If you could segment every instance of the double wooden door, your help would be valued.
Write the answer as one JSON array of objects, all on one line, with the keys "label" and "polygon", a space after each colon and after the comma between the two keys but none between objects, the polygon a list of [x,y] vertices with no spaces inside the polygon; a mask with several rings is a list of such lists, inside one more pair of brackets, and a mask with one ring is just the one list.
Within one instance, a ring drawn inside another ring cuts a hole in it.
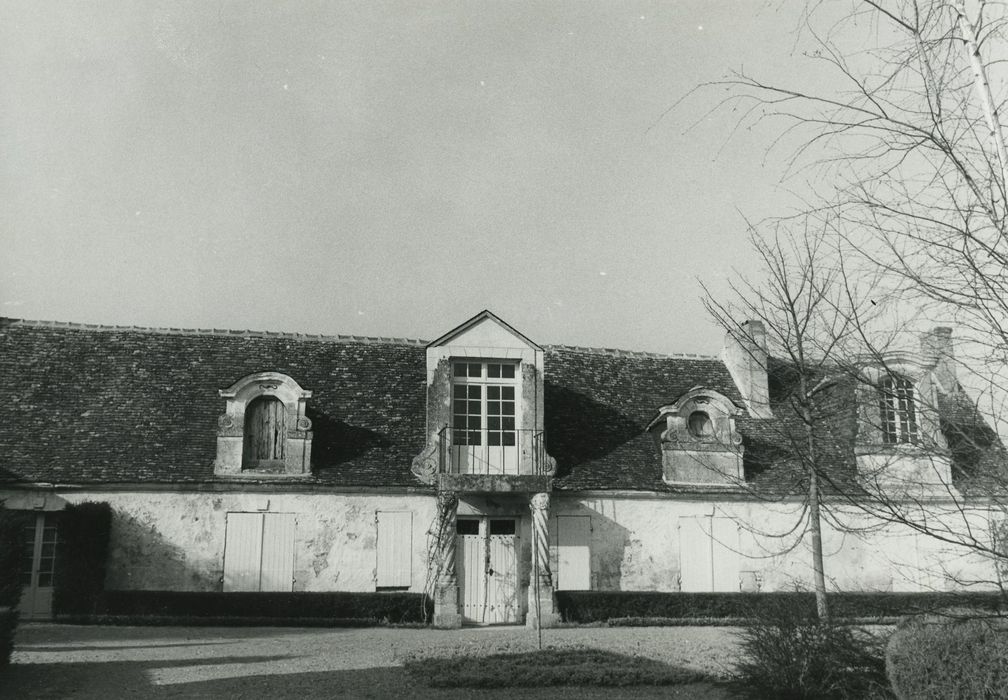
[{"label": "double wooden door", "polygon": [[520,608],[517,583],[516,533],[517,521],[513,518],[459,518],[457,528],[456,569],[458,577],[462,617],[464,622],[478,624],[515,624],[519,622]]},{"label": "double wooden door", "polygon": [[20,614],[26,618],[43,619],[52,617],[53,580],[56,564],[57,524],[58,514],[53,512],[30,512],[22,529],[23,560],[21,569],[22,593],[19,605]]}]

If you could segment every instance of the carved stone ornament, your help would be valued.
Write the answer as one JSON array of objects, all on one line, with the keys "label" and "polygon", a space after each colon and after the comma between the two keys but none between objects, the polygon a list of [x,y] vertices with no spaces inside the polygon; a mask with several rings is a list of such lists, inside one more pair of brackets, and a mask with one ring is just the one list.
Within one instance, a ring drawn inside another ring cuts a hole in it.
[{"label": "carved stone ornament", "polygon": [[555,458],[547,454],[545,456],[543,467],[545,475],[550,477],[555,476],[557,468],[557,463]]},{"label": "carved stone ornament", "polygon": [[530,503],[532,510],[548,510],[550,503],[550,495],[547,493],[537,493],[531,498]]},{"label": "carved stone ornament", "polygon": [[217,422],[219,430],[227,430],[231,429],[235,427],[235,423],[233,417],[226,413],[225,413],[218,416]]},{"label": "carved stone ornament", "polygon": [[260,381],[258,385],[262,390],[267,391],[275,391],[280,387],[280,383],[275,381],[269,380]]},{"label": "carved stone ornament", "polygon": [[430,444],[418,455],[412,460],[411,473],[424,483],[431,484],[435,479],[438,469],[438,444]]},{"label": "carved stone ornament", "polygon": [[298,417],[296,425],[298,431],[306,431],[311,430],[312,426],[312,420],[305,416]]}]

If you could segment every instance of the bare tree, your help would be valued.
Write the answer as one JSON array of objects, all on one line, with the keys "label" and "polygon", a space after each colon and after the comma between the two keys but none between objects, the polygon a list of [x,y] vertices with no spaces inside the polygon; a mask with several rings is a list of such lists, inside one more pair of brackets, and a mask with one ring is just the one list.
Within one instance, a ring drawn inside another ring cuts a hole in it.
[{"label": "bare tree", "polygon": [[[862,472],[858,487],[842,489],[841,496],[873,517],[904,525],[937,541],[964,547],[1003,566],[1008,559],[1004,542],[977,528],[975,506],[982,505],[993,520],[1004,522],[1008,484],[1004,451],[997,437],[1008,421],[1008,165],[1001,115],[1008,83],[1005,5],[977,0],[852,0],[838,11],[838,3],[816,3],[802,15],[806,38],[814,45],[805,55],[833,76],[811,88],[786,84],[786,78],[738,74],[728,79],[733,107],[743,106],[743,120],[783,120],[775,146],[790,148],[791,178],[799,180],[803,200],[800,213],[766,224],[774,231],[784,224],[803,235],[812,230],[817,261],[806,255],[791,275],[837,285],[836,290],[817,289],[838,332],[813,339],[820,359],[860,386],[862,399],[893,385],[900,373],[888,365],[889,348],[921,318],[946,318],[956,326],[958,371],[928,409],[941,417],[940,438],[928,447],[938,454],[935,471],[951,459],[963,483],[969,477],[971,493],[966,495],[949,484],[943,497],[904,490],[897,497],[877,479],[893,471],[891,463],[877,462],[876,476]],[[757,252],[771,274],[761,292],[772,300],[785,290],[774,271],[785,249],[800,250],[793,241],[782,247],[779,237],[757,242]],[[771,306],[791,342],[809,343],[809,335],[794,335],[795,318],[780,317],[780,308]],[[842,299],[856,279],[869,296]],[[810,276],[801,267],[813,264],[840,276]],[[780,347],[802,375],[808,361]],[[995,455],[994,462],[970,464],[969,453]],[[881,373],[866,377],[862,369],[867,363],[881,368]],[[970,407],[960,383],[975,397]],[[861,300],[872,301],[869,319]],[[883,316],[895,333],[884,331]],[[872,416],[861,411],[862,425]],[[715,315],[726,321],[723,307]]]}]

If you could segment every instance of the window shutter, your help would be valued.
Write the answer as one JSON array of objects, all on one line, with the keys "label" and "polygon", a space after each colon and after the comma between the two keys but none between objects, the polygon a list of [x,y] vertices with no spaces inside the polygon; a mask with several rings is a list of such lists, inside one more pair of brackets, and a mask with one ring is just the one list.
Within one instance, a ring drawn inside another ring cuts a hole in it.
[{"label": "window shutter", "polygon": [[712,551],[713,591],[720,592],[739,592],[740,588],[739,575],[740,564],[739,559],[739,546],[738,525],[732,520],[728,518],[714,517],[711,521],[712,542],[711,540]]},{"label": "window shutter", "polygon": [[262,513],[228,513],[226,524],[223,591],[227,592],[236,591],[259,591],[259,585],[262,548]]},{"label": "window shutter", "polygon": [[386,512],[380,511],[376,513],[377,527],[377,542],[376,587],[410,587],[412,570],[412,512]]},{"label": "window shutter", "polygon": [[591,589],[590,566],[590,516],[557,516],[557,590],[587,590]]},{"label": "window shutter", "polygon": [[259,591],[293,591],[293,577],[295,522],[294,514],[288,513],[264,513],[262,539],[262,565]]},{"label": "window shutter", "polygon": [[679,517],[680,572],[681,592],[708,592],[713,590],[713,568],[710,531],[710,517]]}]

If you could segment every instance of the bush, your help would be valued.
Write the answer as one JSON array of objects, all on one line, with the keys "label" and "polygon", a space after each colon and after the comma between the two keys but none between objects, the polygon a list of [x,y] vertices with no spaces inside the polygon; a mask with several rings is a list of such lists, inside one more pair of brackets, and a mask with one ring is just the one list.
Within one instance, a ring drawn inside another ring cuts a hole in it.
[{"label": "bush", "polygon": [[23,539],[24,513],[0,508],[0,608],[6,607],[16,610],[22,593],[21,569],[23,565]]},{"label": "bush", "polygon": [[138,622],[147,617],[153,625],[183,618],[193,622],[204,619],[219,621],[255,621],[259,624],[285,624],[305,620],[317,623],[366,625],[386,622],[396,624],[424,622],[424,612],[432,613],[433,602],[421,593],[389,592],[349,593],[232,592],[107,591],[101,595],[96,618],[124,617]]},{"label": "bush", "polygon": [[963,700],[1008,698],[1008,629],[1003,620],[979,619],[952,620],[946,619],[917,620],[902,623],[890,639],[886,653],[886,671],[895,694],[903,700]]},{"label": "bush", "polygon": [[14,636],[18,621],[18,610],[15,608],[0,608],[0,668],[9,665],[14,643]]},{"label": "bush", "polygon": [[94,614],[104,584],[112,515],[110,506],[106,503],[84,502],[68,505],[61,515],[56,569],[54,578],[53,611],[58,614]]},{"label": "bush", "polygon": [[[631,592],[625,591],[557,591],[558,607],[564,621],[572,623],[592,623],[624,618],[651,619],[692,619],[743,618],[773,610],[783,605],[810,615],[816,610],[814,593],[800,592],[728,593]],[[828,595],[833,615],[838,618],[889,618],[931,612],[956,605],[997,612],[1005,603],[999,593],[944,593],[834,593]]]},{"label": "bush", "polygon": [[785,605],[780,605],[770,609],[764,609],[743,629],[741,636],[744,658],[736,667],[741,689],[754,697],[771,697],[784,700],[812,698],[833,699],[887,697],[883,642],[863,631],[834,623],[821,621],[813,614]]}]

